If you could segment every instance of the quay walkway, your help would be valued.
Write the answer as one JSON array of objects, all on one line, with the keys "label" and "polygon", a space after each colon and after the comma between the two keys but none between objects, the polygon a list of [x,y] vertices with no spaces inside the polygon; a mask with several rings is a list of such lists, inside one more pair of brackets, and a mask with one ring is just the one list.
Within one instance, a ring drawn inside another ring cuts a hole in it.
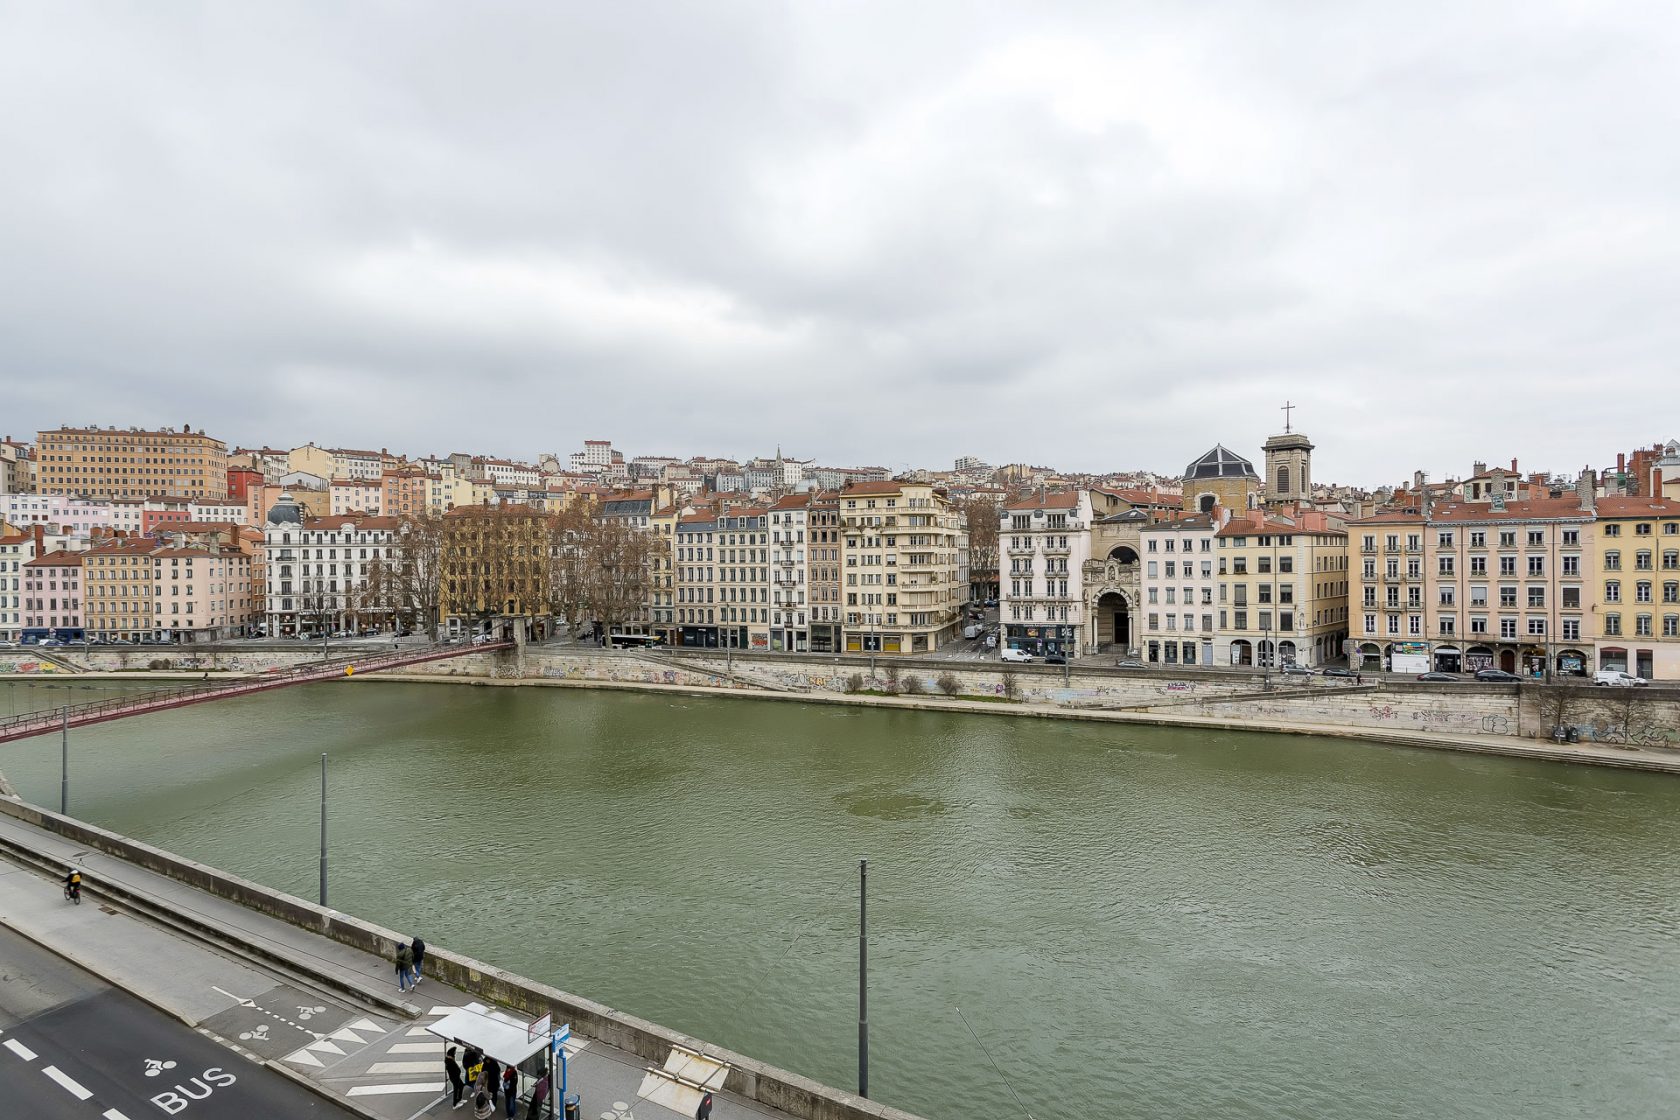
[{"label": "quay walkway", "polygon": [[[580,1096],[580,1117],[607,1120],[674,1120],[693,1116],[703,1086],[715,1090],[714,1120],[918,1120],[907,1113],[834,1089],[509,974],[440,946],[428,944],[425,980],[412,994],[398,994],[391,960],[262,910],[317,916],[325,927],[353,926],[393,941],[414,935],[380,929],[10,798],[0,799],[0,924],[227,1047],[366,1120],[412,1120],[453,1115],[443,1071],[443,1045],[425,1027],[460,1008],[528,1024],[536,1008],[499,1006],[487,993],[507,993],[528,1006],[533,994],[550,993],[555,1027],[571,1022],[573,1039],[567,1045],[568,1091]],[[84,871],[84,905],[72,906],[62,895],[61,878],[70,866]],[[225,896],[237,889],[268,902],[249,906]],[[141,864],[168,866],[167,875]]]}]

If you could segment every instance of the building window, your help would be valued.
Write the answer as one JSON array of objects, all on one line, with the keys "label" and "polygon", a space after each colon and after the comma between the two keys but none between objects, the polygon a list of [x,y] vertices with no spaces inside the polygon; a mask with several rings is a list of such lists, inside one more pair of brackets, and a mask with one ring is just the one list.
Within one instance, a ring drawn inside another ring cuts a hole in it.
[{"label": "building window", "polygon": [[1449,576],[1454,574],[1454,558],[1451,556],[1440,556],[1438,559],[1438,570],[1440,575]]},{"label": "building window", "polygon": [[1470,621],[1470,630],[1472,634],[1485,635],[1488,631],[1488,619],[1484,616],[1473,616]]},{"label": "building window", "polygon": [[1615,537],[1620,535],[1620,525],[1615,523],[1608,523],[1603,526],[1603,535],[1607,537]]},{"label": "building window", "polygon": [[1565,619],[1562,623],[1562,634],[1565,641],[1575,641],[1579,640],[1580,634],[1580,621],[1577,619]]},{"label": "building window", "polygon": [[1640,614],[1636,616],[1636,625],[1635,636],[1641,636],[1648,637],[1653,635],[1652,616],[1648,614]]},{"label": "building window", "polygon": [[1566,609],[1580,609],[1580,587],[1566,587],[1561,590],[1561,605]]},{"label": "building window", "polygon": [[1606,636],[1621,636],[1621,622],[1619,614],[1611,613],[1604,616],[1604,628]]},{"label": "building window", "polygon": [[1527,620],[1527,631],[1530,636],[1544,636],[1546,632],[1546,619],[1543,617],[1529,617]]},{"label": "building window", "polygon": [[1502,618],[1500,621],[1500,636],[1503,638],[1515,638],[1517,635],[1517,620],[1513,618]]},{"label": "building window", "polygon": [[1608,571],[1617,571],[1621,570],[1621,560],[1619,551],[1611,550],[1604,553],[1604,568]]},{"label": "building window", "polygon": [[1452,531],[1440,531],[1438,534],[1438,546],[1441,548],[1452,548],[1454,545],[1454,535]]},{"label": "building window", "polygon": [[1607,603],[1616,603],[1621,601],[1621,591],[1619,581],[1612,580],[1605,582],[1604,589],[1604,601]]},{"label": "building window", "polygon": [[1664,637],[1669,638],[1680,636],[1680,615],[1671,614],[1663,616],[1663,628],[1662,633]]}]

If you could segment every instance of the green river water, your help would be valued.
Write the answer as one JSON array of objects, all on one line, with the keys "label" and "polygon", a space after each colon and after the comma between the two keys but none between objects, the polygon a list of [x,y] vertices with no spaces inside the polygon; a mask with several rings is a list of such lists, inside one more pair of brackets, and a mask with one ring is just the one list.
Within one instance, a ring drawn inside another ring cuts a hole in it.
[{"label": "green river water", "polygon": [[[855,1082],[857,859],[870,859],[872,1096],[938,1120],[1020,1114],[956,1014],[960,1006],[1035,1117],[1255,1118],[1664,1118],[1680,1116],[1680,780],[1662,776],[1310,739],[650,694],[371,683],[314,685],[72,732],[72,812],[89,820],[306,897],[315,896],[318,754],[330,754],[332,905],[839,1086]],[[0,748],[0,765],[30,801],[57,805],[57,737]]]}]

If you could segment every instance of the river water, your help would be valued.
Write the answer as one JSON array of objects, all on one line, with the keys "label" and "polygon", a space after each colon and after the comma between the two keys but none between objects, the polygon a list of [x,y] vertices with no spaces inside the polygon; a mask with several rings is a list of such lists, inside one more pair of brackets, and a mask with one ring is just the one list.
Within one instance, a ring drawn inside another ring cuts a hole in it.
[{"label": "river water", "polygon": [[[330,754],[333,905],[839,1086],[855,1082],[857,858],[870,859],[872,1096],[939,1120],[1018,1115],[1006,1087],[957,1016],[960,1007],[1035,1117],[1241,1118],[1665,1118],[1680,1115],[1680,782],[1670,777],[1310,739],[648,694],[374,683],[313,685],[72,732],[72,811],[87,819],[306,897],[315,897],[319,753]],[[6,746],[0,763],[29,800],[57,805],[57,738]]]}]

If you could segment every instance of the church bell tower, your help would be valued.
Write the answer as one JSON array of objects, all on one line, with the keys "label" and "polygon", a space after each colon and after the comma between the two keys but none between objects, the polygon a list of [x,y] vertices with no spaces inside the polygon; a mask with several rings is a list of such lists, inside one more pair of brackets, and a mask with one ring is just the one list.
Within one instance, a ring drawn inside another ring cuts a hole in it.
[{"label": "church bell tower", "polygon": [[1295,405],[1287,404],[1283,407],[1286,414],[1285,432],[1270,437],[1263,446],[1265,461],[1265,476],[1264,480],[1265,502],[1270,505],[1312,502],[1310,459],[1314,446],[1305,435],[1293,430],[1289,415]]}]

